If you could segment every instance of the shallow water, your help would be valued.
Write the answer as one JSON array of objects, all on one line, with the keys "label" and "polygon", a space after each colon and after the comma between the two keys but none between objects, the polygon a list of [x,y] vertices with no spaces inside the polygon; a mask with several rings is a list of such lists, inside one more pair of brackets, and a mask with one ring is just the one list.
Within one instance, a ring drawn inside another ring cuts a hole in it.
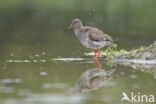
[{"label": "shallow water", "polygon": [[[103,71],[108,71],[113,69],[117,70],[113,74],[114,77],[108,81],[108,83],[104,86],[92,91],[85,92],[82,94],[74,95],[70,92],[75,88],[77,81],[84,72],[89,69],[93,69],[96,67],[92,58],[92,52],[81,45],[74,35],[72,31],[61,31],[68,26],[73,18],[79,18],[83,21],[85,25],[96,26],[103,30],[107,33],[119,38],[119,48],[130,49],[145,45],[151,44],[156,38],[156,33],[155,26],[156,28],[155,15],[153,11],[155,11],[155,2],[136,0],[126,1],[120,0],[120,2],[116,2],[112,0],[101,1],[81,3],[76,0],[61,4],[57,2],[40,1],[36,2],[26,1],[20,2],[13,0],[12,6],[9,5],[10,3],[0,1],[0,22],[0,35],[1,33],[0,43],[0,104],[77,104],[121,104],[122,92],[126,92],[129,96],[131,92],[149,95],[156,95],[156,73],[153,71],[148,71],[148,67],[139,69],[131,65],[127,66],[116,64],[112,66],[104,58],[100,57],[99,60],[101,62]],[[81,9],[76,5],[82,5]],[[142,62],[141,60],[136,62]],[[156,70],[154,67],[152,70]]]}]

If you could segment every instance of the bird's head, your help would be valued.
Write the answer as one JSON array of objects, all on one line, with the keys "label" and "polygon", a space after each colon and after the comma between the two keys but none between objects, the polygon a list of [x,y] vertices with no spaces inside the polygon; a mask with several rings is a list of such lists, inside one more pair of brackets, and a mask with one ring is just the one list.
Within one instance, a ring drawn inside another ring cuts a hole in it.
[{"label": "bird's head", "polygon": [[82,26],[82,22],[78,19],[74,19],[73,21],[72,19],[72,22],[70,26],[67,28],[70,29],[75,28],[73,29],[78,28],[80,28]]}]

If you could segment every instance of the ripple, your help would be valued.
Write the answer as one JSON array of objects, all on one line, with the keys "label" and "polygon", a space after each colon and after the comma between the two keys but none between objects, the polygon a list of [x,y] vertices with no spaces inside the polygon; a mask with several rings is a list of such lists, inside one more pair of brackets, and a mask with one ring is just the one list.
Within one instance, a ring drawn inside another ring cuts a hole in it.
[{"label": "ripple", "polygon": [[130,76],[131,79],[136,79],[137,77],[137,75],[133,74],[131,75]]},{"label": "ripple", "polygon": [[61,89],[65,89],[70,87],[65,83],[44,83],[42,87],[45,88],[56,88],[59,89],[57,88]]},{"label": "ripple", "polygon": [[12,98],[2,99],[0,98],[1,103],[4,104],[22,104],[20,103],[27,104],[72,104],[70,103],[74,104],[78,104],[82,103],[88,99],[88,97],[84,96],[69,96],[61,94],[46,94],[34,93],[32,94],[31,94],[27,97],[14,99]]},{"label": "ripple", "polygon": [[35,102],[33,103],[38,102],[42,102],[53,103],[57,104],[56,103],[58,104],[59,103],[76,103],[74,104],[82,102],[84,99],[87,99],[83,96],[65,96],[61,94],[34,94],[30,95],[26,100],[25,98],[25,101],[30,102]]},{"label": "ripple", "polygon": [[[84,55],[88,56],[92,56],[96,53],[94,52],[87,52],[89,53],[84,53]],[[104,56],[108,55],[104,52],[100,53],[100,55]]]},{"label": "ripple", "polygon": [[116,59],[113,61],[118,62],[128,62],[142,64],[156,64],[156,60],[148,60],[134,59]]},{"label": "ripple", "polygon": [[20,63],[22,62],[27,63],[32,62],[29,60],[6,60],[6,62],[7,62],[13,63],[11,62]]},{"label": "ripple", "polygon": [[42,76],[45,76],[49,74],[46,72],[40,72],[41,77]]},{"label": "ripple", "polygon": [[29,63],[34,62],[35,63],[39,62],[43,62],[43,63],[48,61],[44,60],[6,60],[6,62],[11,63]]},{"label": "ripple", "polygon": [[51,60],[58,61],[78,61],[85,60],[85,58],[55,58]]},{"label": "ripple", "polygon": [[4,83],[8,83],[6,84],[11,83],[21,83],[22,81],[23,80],[17,78],[15,79],[2,79],[1,82]]},{"label": "ripple", "polygon": [[15,88],[11,87],[10,87],[2,86],[4,87],[0,87],[0,93],[14,93],[15,92]]}]

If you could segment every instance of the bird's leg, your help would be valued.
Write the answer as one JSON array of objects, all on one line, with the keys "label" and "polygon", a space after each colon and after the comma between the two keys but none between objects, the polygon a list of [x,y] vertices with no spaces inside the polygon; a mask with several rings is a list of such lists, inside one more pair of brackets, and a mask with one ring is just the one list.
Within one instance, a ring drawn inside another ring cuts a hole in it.
[{"label": "bird's leg", "polygon": [[95,58],[97,53],[97,48],[93,57],[93,60]]},{"label": "bird's leg", "polygon": [[98,54],[96,58],[96,60],[99,56],[100,54],[100,50],[97,46]]},{"label": "bird's leg", "polygon": [[95,53],[93,57],[94,61],[97,67],[96,57],[97,51],[97,50],[96,48]]},{"label": "bird's leg", "polygon": [[96,57],[96,61],[98,65],[97,67],[97,71],[99,71],[100,66],[101,68],[101,63],[99,62],[97,58],[98,58],[100,54],[100,50],[97,46],[98,54]]},{"label": "bird's leg", "polygon": [[101,64],[97,59],[97,64],[98,64],[97,69],[98,73],[101,66]]}]

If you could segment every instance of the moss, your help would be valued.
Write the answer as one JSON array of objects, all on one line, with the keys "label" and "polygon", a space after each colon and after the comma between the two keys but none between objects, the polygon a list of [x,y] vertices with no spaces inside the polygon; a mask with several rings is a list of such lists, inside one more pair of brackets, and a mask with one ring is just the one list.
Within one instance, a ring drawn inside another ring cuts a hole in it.
[{"label": "moss", "polygon": [[143,59],[143,60],[150,56],[152,57],[156,57],[154,56],[156,52],[156,45],[154,44],[153,44],[149,46],[141,46],[135,49],[127,50],[123,49],[117,50],[117,48],[118,44],[114,43],[113,42],[114,48],[111,48],[109,47],[104,50],[101,50],[101,52],[100,56],[102,57],[106,57],[106,58],[108,61],[113,58],[128,59]]}]

